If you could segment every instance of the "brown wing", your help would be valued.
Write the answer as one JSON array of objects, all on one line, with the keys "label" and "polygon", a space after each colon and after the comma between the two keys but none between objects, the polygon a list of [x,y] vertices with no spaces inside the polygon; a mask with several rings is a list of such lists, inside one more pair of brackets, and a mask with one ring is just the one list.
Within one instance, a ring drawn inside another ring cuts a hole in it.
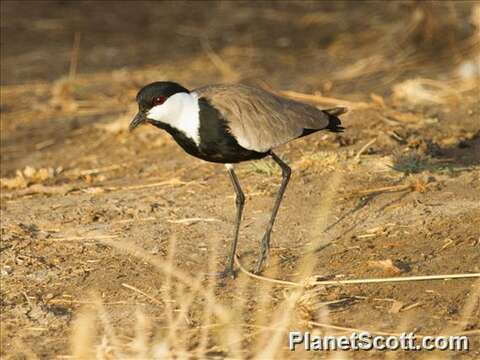
[{"label": "brown wing", "polygon": [[313,106],[281,97],[261,89],[241,84],[234,85],[213,85],[193,90],[200,97],[204,97],[223,115],[229,126],[232,134],[243,148],[260,152],[265,152],[274,147],[294,139],[302,135],[304,129],[322,129],[327,127],[329,123],[329,115]]}]

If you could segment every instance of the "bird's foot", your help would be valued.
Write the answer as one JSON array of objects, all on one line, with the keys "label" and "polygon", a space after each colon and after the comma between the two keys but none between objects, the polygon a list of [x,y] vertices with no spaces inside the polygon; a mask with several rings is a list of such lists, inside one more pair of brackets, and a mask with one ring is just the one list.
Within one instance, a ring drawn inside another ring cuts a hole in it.
[{"label": "bird's foot", "polygon": [[253,272],[256,275],[260,275],[262,271],[263,267],[263,264],[266,259],[266,255],[265,257],[260,257],[257,261],[255,268]]}]

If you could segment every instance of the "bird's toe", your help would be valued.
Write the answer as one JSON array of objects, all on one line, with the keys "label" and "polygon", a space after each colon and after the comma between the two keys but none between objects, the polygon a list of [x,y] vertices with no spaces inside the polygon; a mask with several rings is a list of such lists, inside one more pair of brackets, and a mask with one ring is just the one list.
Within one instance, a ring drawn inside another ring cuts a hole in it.
[{"label": "bird's toe", "polygon": [[212,277],[222,279],[230,278],[235,279],[236,275],[236,273],[234,269],[230,268],[226,268],[226,269],[220,272],[211,273],[207,273],[206,276],[208,277]]}]

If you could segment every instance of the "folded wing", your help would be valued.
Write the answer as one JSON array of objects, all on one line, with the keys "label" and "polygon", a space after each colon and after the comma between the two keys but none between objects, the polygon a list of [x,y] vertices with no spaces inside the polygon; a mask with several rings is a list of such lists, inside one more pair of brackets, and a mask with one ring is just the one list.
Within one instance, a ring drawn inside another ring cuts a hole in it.
[{"label": "folded wing", "polygon": [[265,152],[274,147],[316,130],[328,128],[332,116],[312,106],[281,97],[261,89],[245,85],[238,85],[212,85],[194,90],[200,98],[204,98],[219,111],[227,123],[231,133],[243,148],[260,152]]}]

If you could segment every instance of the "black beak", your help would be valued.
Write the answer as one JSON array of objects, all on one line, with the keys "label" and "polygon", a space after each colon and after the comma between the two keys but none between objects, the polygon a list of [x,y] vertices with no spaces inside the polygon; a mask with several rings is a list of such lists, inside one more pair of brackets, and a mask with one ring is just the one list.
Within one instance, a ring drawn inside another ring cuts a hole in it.
[{"label": "black beak", "polygon": [[129,130],[132,131],[138,126],[147,121],[144,113],[140,111],[140,113],[139,111],[131,122],[129,126]]}]

